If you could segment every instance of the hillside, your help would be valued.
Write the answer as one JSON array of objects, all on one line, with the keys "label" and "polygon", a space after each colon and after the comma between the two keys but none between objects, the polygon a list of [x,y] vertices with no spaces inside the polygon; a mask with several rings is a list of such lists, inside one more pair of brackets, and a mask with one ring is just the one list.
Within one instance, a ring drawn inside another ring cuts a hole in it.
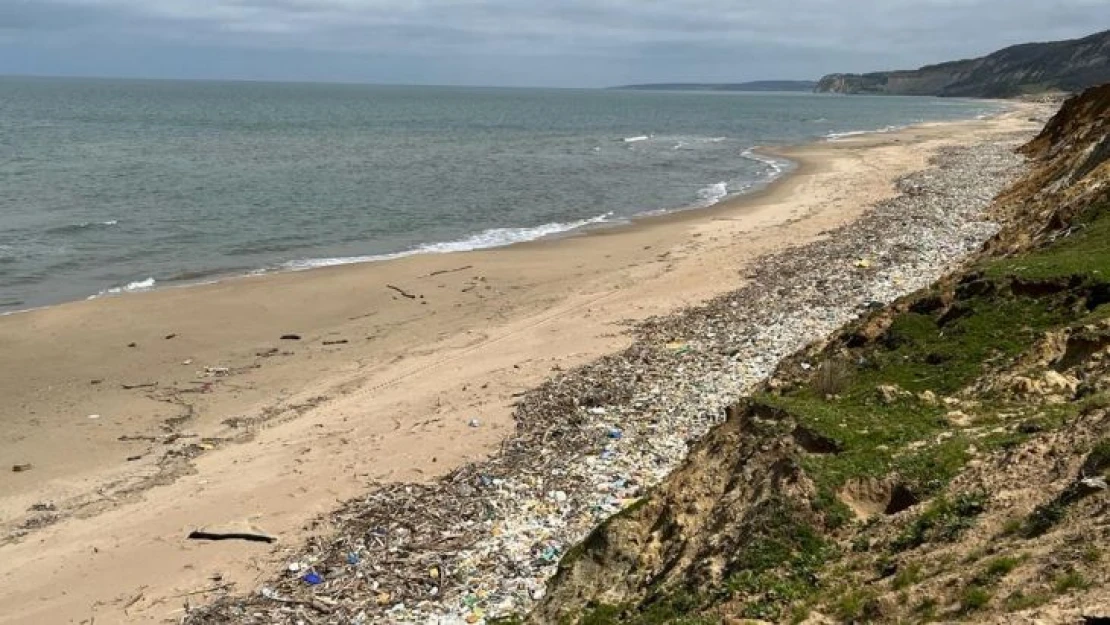
[{"label": "hillside", "polygon": [[1031,43],[1009,47],[984,57],[926,66],[916,70],[891,71],[862,74],[833,74],[823,77],[814,90],[821,93],[1003,98],[1052,91],[1077,92],[1092,86],[1110,82],[1110,31],[1104,31],[1081,39],[1043,43]]},{"label": "hillside", "polygon": [[542,623],[721,623],[746,619],[805,623],[966,621],[1019,623],[1104,622],[1110,617],[1106,544],[1110,462],[1110,88],[1109,84],[1070,99],[1039,136],[1022,148],[1035,166],[991,207],[1003,228],[967,267],[923,290],[874,311],[832,337],[789,358],[753,397],[729,409],[727,419],[693,449],[684,464],[639,502],[610,520],[565,556],[541,606],[529,618]]},{"label": "hillside", "polygon": [[613,88],[622,90],[678,91],[778,92],[811,92],[816,88],[818,83],[813,81],[800,81],[779,80],[775,81],[758,81],[739,83],[665,83],[628,85]]}]

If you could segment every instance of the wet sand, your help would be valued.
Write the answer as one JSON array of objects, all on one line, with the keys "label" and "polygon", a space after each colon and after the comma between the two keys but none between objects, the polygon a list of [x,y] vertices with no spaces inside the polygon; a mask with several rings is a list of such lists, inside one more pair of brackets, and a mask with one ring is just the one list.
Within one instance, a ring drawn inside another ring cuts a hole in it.
[{"label": "wet sand", "polygon": [[[32,468],[2,474],[0,498],[6,542],[0,622],[159,621],[180,616],[182,601],[203,602],[206,592],[230,582],[247,591],[288,548],[313,531],[304,524],[375,482],[430,479],[491,451],[510,430],[514,395],[539,383],[555,368],[569,368],[625,347],[624,321],[673,311],[743,285],[747,269],[762,255],[811,241],[893,194],[895,178],[924,167],[930,155],[943,146],[976,142],[993,133],[1034,128],[1021,109],[996,119],[931,125],[791,149],[783,154],[800,164],[796,172],[762,192],[705,209],[640,221],[631,226],[485,251],[411,257],[392,261],[229,280],[222,283],[80,302],[0,318],[3,462]],[[281,538],[276,546],[252,543],[197,543],[183,539],[195,527],[249,522]]]}]

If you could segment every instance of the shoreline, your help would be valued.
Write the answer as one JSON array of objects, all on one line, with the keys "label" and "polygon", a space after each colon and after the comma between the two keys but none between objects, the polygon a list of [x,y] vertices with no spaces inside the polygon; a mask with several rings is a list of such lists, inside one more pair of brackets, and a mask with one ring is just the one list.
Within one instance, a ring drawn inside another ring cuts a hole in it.
[{"label": "shoreline", "polygon": [[[198,280],[146,276],[125,284],[108,287],[83,297],[10,310],[0,310],[0,317],[27,313],[84,301],[144,294],[168,289],[201,287],[224,282],[342,266],[393,261],[413,256],[437,254],[450,254],[499,249],[574,236],[587,236],[602,230],[636,227],[639,223],[686,213],[711,210],[755,196],[794,174],[800,165],[787,155],[791,150],[814,144],[838,142],[894,133],[937,124],[962,123],[987,120],[1012,112],[1018,105],[1008,100],[982,100],[999,106],[995,112],[953,121],[926,121],[874,129],[839,132],[816,136],[807,141],[771,146],[756,145],[745,149],[738,157],[762,163],[774,170],[768,178],[750,183],[744,190],[730,193],[706,206],[695,203],[684,206],[649,210],[609,221],[611,212],[564,223],[552,222],[531,226],[504,226],[468,235],[458,239],[422,243],[412,248],[395,252],[345,257],[321,257],[288,259],[275,265],[243,271],[208,270],[205,277]],[[470,247],[454,247],[494,231],[534,231],[551,227],[560,228],[566,226],[570,228],[515,241]]]},{"label": "shoreline", "polygon": [[[708,205],[691,204],[686,206],[650,210],[624,217],[614,217],[611,212],[570,222],[552,222],[531,226],[504,226],[472,234],[460,239],[423,243],[412,248],[396,252],[344,257],[322,257],[289,259],[276,265],[237,272],[216,269],[206,272],[204,277],[196,280],[175,278],[159,279],[151,276],[122,285],[110,287],[84,297],[11,310],[0,310],[0,317],[22,314],[87,301],[147,294],[165,290],[202,287],[226,282],[363,264],[390,262],[415,256],[461,254],[502,249],[577,236],[588,236],[612,229],[634,228],[641,224],[682,214],[711,210],[726,204],[741,202],[764,191],[789,177],[799,168],[799,164],[778,153],[811,143],[807,142],[796,146],[785,145],[774,148],[759,146],[745,149],[739,158],[757,161],[775,169],[769,178],[749,183],[744,190],[730,193]],[[555,229],[549,233],[540,233],[523,239],[466,247],[466,242],[475,240],[495,231],[537,231]],[[853,136],[884,133],[880,130],[854,132]],[[815,139],[813,143],[832,139]],[[764,158],[760,153],[772,155]]]},{"label": "shoreline", "polygon": [[[0,344],[13,376],[0,384],[20,414],[3,431],[13,463],[31,463],[33,470],[8,476],[0,490],[9,539],[1,548],[21,576],[5,575],[5,602],[14,618],[88,616],[95,601],[97,616],[157,620],[174,610],[165,597],[211,586],[205,579],[214,567],[244,590],[265,577],[284,552],[248,545],[182,543],[187,527],[248,520],[280,535],[286,548],[305,536],[300,525],[377,483],[425,481],[488,455],[509,435],[516,398],[552,375],[630,346],[625,320],[665,315],[743,286],[759,257],[820,238],[895,194],[891,179],[921,168],[934,150],[1001,131],[1034,127],[1014,113],[1005,119],[948,123],[789,150],[802,164],[794,174],[738,203],[661,216],[651,223],[476,252],[408,257],[393,262],[343,266],[81,302],[0,318]],[[51,589],[49,561],[68,561],[65,597]],[[141,601],[115,597],[147,583]],[[55,457],[57,448],[82,450],[65,458]],[[103,557],[82,552],[91,543]]]}]

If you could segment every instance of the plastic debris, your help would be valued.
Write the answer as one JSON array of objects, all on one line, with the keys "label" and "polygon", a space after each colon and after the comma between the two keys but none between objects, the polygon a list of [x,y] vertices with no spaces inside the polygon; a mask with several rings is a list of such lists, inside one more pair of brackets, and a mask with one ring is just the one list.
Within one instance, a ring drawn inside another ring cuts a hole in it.
[{"label": "plastic debris", "polygon": [[302,580],[306,583],[310,585],[317,585],[323,583],[323,578],[318,574],[314,572],[310,572],[302,576]]}]

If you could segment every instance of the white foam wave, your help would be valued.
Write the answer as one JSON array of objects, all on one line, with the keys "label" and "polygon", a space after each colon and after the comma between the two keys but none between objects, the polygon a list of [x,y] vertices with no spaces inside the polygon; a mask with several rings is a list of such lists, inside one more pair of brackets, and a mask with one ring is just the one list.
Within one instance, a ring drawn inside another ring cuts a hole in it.
[{"label": "white foam wave", "polygon": [[742,152],[741,157],[764,164],[768,168],[770,177],[775,178],[782,174],[786,169],[788,164],[781,160],[766,156],[757,153],[753,147]]},{"label": "white foam wave", "polygon": [[672,149],[677,150],[683,149],[701,144],[714,144],[724,142],[728,140],[728,137],[680,137],[678,138],[674,138],[675,144]]},{"label": "white foam wave", "polygon": [[499,247],[538,239],[571,231],[588,226],[611,222],[612,213],[607,213],[596,217],[569,222],[555,222],[529,228],[495,228],[455,241],[425,244],[406,251],[390,254],[363,256],[305,259],[290,261],[282,265],[281,269],[296,270],[390,260],[420,254],[438,254],[469,251]]},{"label": "white foam wave", "polygon": [[856,136],[872,134],[880,134],[893,132],[904,129],[906,126],[890,125],[879,129],[847,131],[841,132],[830,132],[825,135],[826,140],[831,141],[835,141]]},{"label": "white foam wave", "polygon": [[707,207],[717,204],[729,194],[728,186],[726,182],[719,182],[700,189],[697,193],[698,201],[698,206]]},{"label": "white foam wave", "polygon": [[145,291],[152,289],[155,285],[156,281],[153,277],[149,277],[144,280],[134,281],[123,286],[106,289],[101,291],[96,295],[91,296],[87,299],[94,299],[108,295],[118,295],[124,293],[129,293]]},{"label": "white foam wave", "polygon": [[621,140],[625,143],[632,143],[646,141],[650,139],[651,137],[647,135],[641,135],[637,136],[624,138]]}]

